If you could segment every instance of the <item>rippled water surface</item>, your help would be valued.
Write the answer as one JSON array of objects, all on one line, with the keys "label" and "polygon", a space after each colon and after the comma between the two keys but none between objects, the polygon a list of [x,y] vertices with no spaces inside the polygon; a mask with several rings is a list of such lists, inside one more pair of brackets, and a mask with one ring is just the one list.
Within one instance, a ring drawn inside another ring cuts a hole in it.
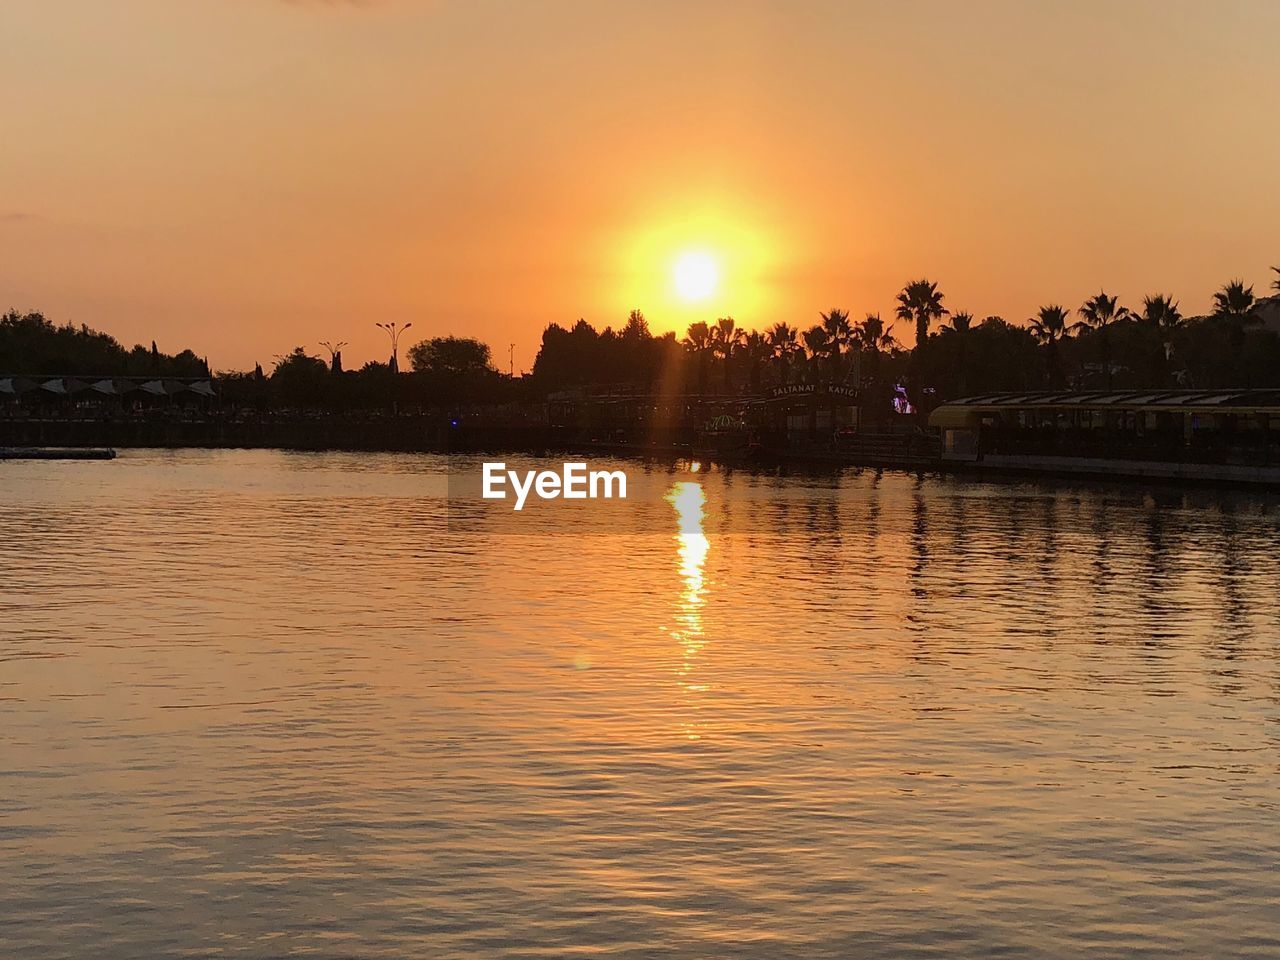
[{"label": "rippled water surface", "polygon": [[[645,528],[581,534],[532,513],[527,525],[459,532],[445,524],[445,463],[433,457],[133,451],[110,463],[0,463],[0,956],[41,958],[264,957],[1280,957],[1280,507],[1268,498],[1121,487],[1042,486],[862,472],[791,478],[627,466],[664,507]],[[736,502],[759,522],[721,523]]]}]

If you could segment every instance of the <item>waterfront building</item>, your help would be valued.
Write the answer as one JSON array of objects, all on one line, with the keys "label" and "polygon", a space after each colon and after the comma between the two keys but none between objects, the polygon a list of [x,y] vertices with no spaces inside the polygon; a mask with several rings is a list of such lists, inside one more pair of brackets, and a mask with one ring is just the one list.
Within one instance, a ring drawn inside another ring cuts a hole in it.
[{"label": "waterfront building", "polygon": [[942,457],[945,464],[1040,472],[1161,477],[1175,479],[1280,483],[1280,390],[1156,391],[1131,391],[1004,393],[970,397],[946,402],[934,410],[928,422],[941,433]]}]

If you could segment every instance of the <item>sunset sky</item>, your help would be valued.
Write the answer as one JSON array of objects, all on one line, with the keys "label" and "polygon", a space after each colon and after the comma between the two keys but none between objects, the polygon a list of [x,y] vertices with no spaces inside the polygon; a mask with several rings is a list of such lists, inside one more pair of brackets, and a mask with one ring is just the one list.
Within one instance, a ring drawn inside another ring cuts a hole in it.
[{"label": "sunset sky", "polygon": [[[486,339],[501,368],[514,341],[516,370],[531,366],[542,328],[550,321],[620,325],[639,306],[658,332],[731,313],[743,327],[811,323],[829,306],[890,316],[897,288],[920,274],[938,280],[951,307],[1021,321],[1046,301],[1076,306],[1102,285],[1132,304],[1145,293],[1172,292],[1187,313],[1203,312],[1216,285],[1240,275],[1264,293],[1280,260],[1280,4],[1272,2],[667,2],[431,2],[427,0],[5,0],[0,12],[0,308],[32,309],[173,351],[190,346],[220,369],[252,367],[298,345],[348,339],[348,367],[388,353],[376,321],[414,322],[408,338],[449,333]],[[705,300],[686,302],[675,288],[675,262],[691,252],[714,263],[719,282]]]}]

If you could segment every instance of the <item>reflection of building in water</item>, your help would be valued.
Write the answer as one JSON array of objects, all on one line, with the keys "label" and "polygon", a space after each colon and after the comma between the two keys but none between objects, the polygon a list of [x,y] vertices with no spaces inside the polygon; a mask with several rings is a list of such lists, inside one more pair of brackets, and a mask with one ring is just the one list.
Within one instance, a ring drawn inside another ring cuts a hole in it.
[{"label": "reflection of building in water", "polygon": [[[675,616],[675,628],[673,635],[682,650],[681,662],[677,670],[679,686],[686,692],[697,693],[706,689],[706,685],[693,682],[692,675],[695,658],[704,645],[701,607],[704,603],[704,567],[710,544],[703,530],[705,495],[701,485],[695,482],[682,481],[674,485],[666,498],[676,510],[679,571],[682,579],[682,588]],[[688,725],[690,738],[697,739],[697,733]]]}]

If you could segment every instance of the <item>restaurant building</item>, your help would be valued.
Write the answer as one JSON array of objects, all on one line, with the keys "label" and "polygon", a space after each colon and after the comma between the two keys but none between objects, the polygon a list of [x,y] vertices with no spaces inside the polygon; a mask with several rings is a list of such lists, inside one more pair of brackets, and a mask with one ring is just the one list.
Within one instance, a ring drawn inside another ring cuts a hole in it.
[{"label": "restaurant building", "polygon": [[798,446],[816,443],[832,443],[839,432],[856,430],[859,422],[858,389],[852,385],[820,382],[774,386],[766,396],[751,401],[749,415],[769,437],[788,446]]},{"label": "restaurant building", "polygon": [[1005,393],[976,396],[947,402],[934,410],[928,422],[940,432],[943,464],[1006,470],[1280,484],[1280,390],[1169,391]]}]

